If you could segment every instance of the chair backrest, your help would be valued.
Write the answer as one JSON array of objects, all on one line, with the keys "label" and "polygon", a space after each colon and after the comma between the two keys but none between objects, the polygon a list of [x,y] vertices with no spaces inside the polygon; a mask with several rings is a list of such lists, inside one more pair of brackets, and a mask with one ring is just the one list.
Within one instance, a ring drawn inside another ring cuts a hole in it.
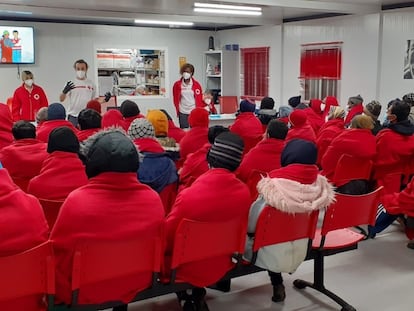
[{"label": "chair backrest", "polygon": [[238,218],[233,220],[221,222],[200,222],[187,219],[183,219],[180,223],[175,234],[171,268],[175,269],[181,265],[187,263],[217,257],[223,255],[231,256],[236,253],[243,254],[247,228],[247,219]]},{"label": "chair backrest", "polygon": [[238,109],[239,105],[237,96],[220,96],[219,99],[220,109],[220,113],[222,114],[226,114],[235,113]]},{"label": "chair backrest", "polygon": [[38,294],[54,295],[55,291],[54,259],[53,250],[50,241],[18,254],[5,257],[0,257],[0,302],[10,300],[16,299]]},{"label": "chair backrest", "polygon": [[41,199],[39,197],[39,201],[42,207],[49,226],[50,230],[53,228],[61,207],[64,201],[53,200]]},{"label": "chair backrest", "polygon": [[280,211],[270,206],[266,206],[261,213],[257,222],[254,242],[253,247],[254,252],[265,246],[277,244],[306,238],[313,239],[315,234],[319,211],[317,210],[310,213],[299,213],[293,214]]},{"label": "chair backrest", "polygon": [[72,282],[72,304],[76,305],[78,296],[81,291],[83,286],[124,277],[145,272],[152,272],[154,276],[153,281],[155,280],[155,276],[160,272],[161,266],[161,259],[163,255],[161,240],[163,233],[161,229],[157,236],[149,236],[141,235],[135,238],[118,241],[85,241],[76,245],[73,259]]},{"label": "chair backrest", "polygon": [[335,173],[333,179],[333,183],[337,186],[343,185],[352,180],[370,180],[373,164],[372,160],[369,160],[362,158],[355,157],[347,154],[343,154],[340,158],[336,167]]},{"label": "chair backrest", "polygon": [[324,219],[321,230],[321,235],[324,236],[330,231],[369,224],[370,225],[374,225],[376,217],[377,208],[380,198],[380,193],[383,187],[379,187],[374,191],[367,194],[360,195],[336,194],[336,202],[335,202],[329,206],[325,213]]}]

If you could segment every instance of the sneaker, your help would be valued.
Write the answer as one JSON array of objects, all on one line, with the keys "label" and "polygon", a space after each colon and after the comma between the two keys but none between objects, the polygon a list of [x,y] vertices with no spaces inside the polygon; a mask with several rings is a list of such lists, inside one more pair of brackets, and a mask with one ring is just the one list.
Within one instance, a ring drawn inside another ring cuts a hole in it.
[{"label": "sneaker", "polygon": [[414,240],[411,240],[409,243],[408,241],[407,248],[414,249]]},{"label": "sneaker", "polygon": [[286,297],[285,288],[283,284],[280,284],[273,286],[273,292],[272,301],[275,302],[280,302],[284,301]]}]

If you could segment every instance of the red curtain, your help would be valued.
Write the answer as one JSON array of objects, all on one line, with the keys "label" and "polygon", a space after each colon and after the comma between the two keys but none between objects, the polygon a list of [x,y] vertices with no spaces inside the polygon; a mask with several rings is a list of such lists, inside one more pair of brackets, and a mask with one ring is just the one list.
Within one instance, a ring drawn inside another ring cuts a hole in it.
[{"label": "red curtain", "polygon": [[269,63],[269,47],[261,47],[257,48],[245,48],[241,49],[242,56],[242,60],[244,76],[244,84],[243,86],[244,90],[243,95],[247,96],[256,97],[261,97],[268,96]]},{"label": "red curtain", "polygon": [[300,68],[300,78],[307,79],[341,79],[341,47],[315,47],[307,46],[302,48]]}]

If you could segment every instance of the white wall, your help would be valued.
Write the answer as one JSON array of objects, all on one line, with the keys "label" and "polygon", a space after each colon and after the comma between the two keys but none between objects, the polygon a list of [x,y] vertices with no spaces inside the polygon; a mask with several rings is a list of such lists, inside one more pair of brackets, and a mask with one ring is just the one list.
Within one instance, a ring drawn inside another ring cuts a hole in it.
[{"label": "white wall", "polygon": [[[145,49],[160,48],[167,48],[167,73],[169,77],[169,98],[163,99],[137,100],[138,104],[144,107],[163,108],[175,116],[175,111],[172,104],[172,97],[171,93],[172,85],[179,76],[179,56],[185,56],[188,62],[192,63],[196,69],[195,78],[204,74],[203,63],[203,52],[208,48],[208,37],[212,34],[207,31],[149,28],[114,26],[88,25],[45,23],[16,23],[8,22],[7,25],[14,25],[33,26],[35,30],[35,41],[36,63],[32,65],[21,65],[20,70],[31,70],[34,74],[36,83],[43,87],[47,94],[50,103],[57,102],[61,91],[68,80],[74,79],[73,63],[76,59],[83,58],[90,64],[89,75],[97,84],[97,76],[94,55],[96,48],[141,48]],[[17,77],[17,65],[0,65],[0,102],[5,102],[7,98],[11,96],[16,88],[21,84],[21,80]],[[145,113],[145,109],[140,109]]]},{"label": "white wall", "polygon": [[404,57],[405,56],[407,40],[414,40],[414,9],[408,10],[387,12],[383,14],[383,31],[382,54],[380,84],[380,99],[384,107],[387,102],[398,97],[400,99],[403,95],[414,91],[414,80],[410,79],[403,79]]},{"label": "white wall", "polygon": [[339,100],[342,106],[345,106],[349,97],[359,94],[364,98],[365,102],[376,99],[378,55],[379,29],[380,14],[373,14],[364,16],[349,16],[323,19],[293,23],[288,23],[284,25],[284,45],[283,74],[284,72],[283,100],[285,101],[292,96],[298,95],[298,79],[300,71],[300,45],[308,43],[328,42],[343,41],[342,50],[342,76]]},{"label": "white wall", "polygon": [[277,106],[279,106],[281,97],[282,67],[281,69],[282,51],[281,47],[282,45],[282,26],[272,26],[270,27],[255,27],[221,31],[216,34],[216,48],[221,47],[227,44],[239,44],[239,48],[262,47],[270,47],[269,64],[269,96],[274,98]]}]

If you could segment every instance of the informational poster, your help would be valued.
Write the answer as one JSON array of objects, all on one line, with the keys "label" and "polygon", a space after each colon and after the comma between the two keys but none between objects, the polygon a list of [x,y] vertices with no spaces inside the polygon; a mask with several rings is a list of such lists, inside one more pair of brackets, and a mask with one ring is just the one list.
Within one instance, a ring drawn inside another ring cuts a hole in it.
[{"label": "informational poster", "polygon": [[403,75],[404,79],[413,79],[414,77],[414,40],[407,40],[407,44],[406,49],[404,63],[404,70]]}]

